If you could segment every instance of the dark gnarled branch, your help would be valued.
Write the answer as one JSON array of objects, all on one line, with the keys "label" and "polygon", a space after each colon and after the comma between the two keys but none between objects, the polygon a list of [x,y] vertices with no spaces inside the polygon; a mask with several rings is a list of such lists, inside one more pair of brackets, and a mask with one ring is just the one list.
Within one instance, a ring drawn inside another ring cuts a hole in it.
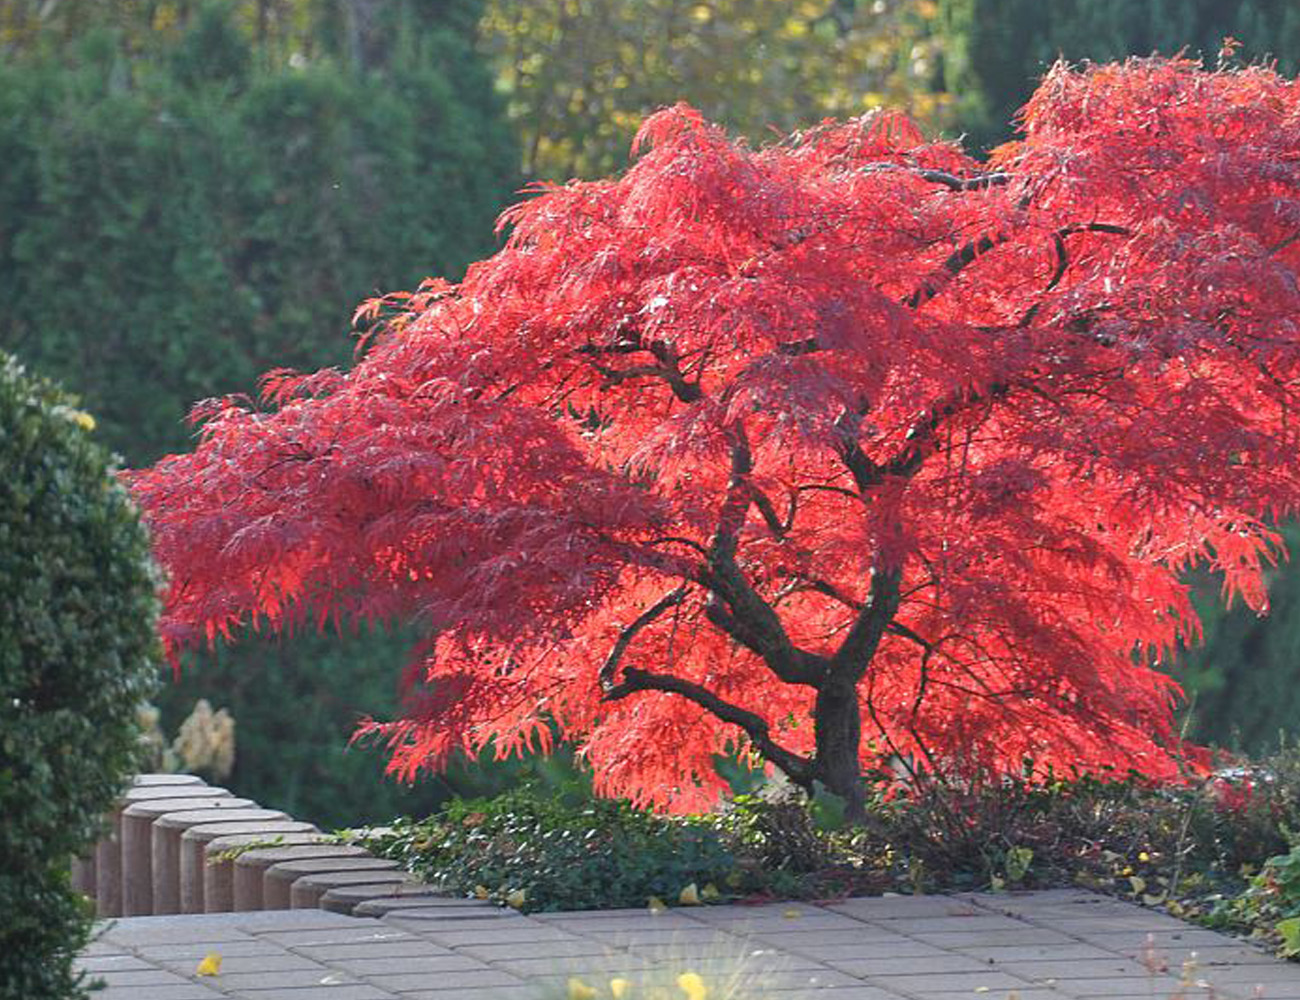
[{"label": "dark gnarled branch", "polygon": [[608,690],[613,681],[619,664],[628,647],[638,634],[667,610],[681,603],[686,593],[686,587],[682,586],[675,589],[666,595],[636,618],[632,623],[622,629],[619,636],[601,668],[598,675],[602,689]]},{"label": "dark gnarled branch", "polygon": [[626,668],[622,682],[603,685],[604,700],[619,700],[637,691],[656,691],[676,694],[693,702],[725,722],[738,726],[745,732],[756,749],[798,784],[810,788],[814,777],[814,766],[812,761],[781,746],[772,739],[768,723],[759,715],[726,701],[713,692],[693,682],[674,676],[654,673],[634,668]]}]

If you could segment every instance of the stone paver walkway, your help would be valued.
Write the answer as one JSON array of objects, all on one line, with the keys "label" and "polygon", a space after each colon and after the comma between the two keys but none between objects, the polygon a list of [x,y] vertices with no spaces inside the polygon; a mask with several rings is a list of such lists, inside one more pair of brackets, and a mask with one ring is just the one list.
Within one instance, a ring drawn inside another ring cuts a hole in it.
[{"label": "stone paver walkway", "polygon": [[[655,914],[641,909],[525,916],[458,899],[416,904],[376,917],[349,917],[312,910],[123,919],[107,924],[82,958],[83,967],[109,984],[101,1000],[316,1000],[451,1000],[452,996],[508,1000],[563,996],[568,975],[580,975],[595,986],[622,972],[631,978],[671,953],[675,971],[691,968],[703,975],[744,955],[747,967],[762,971],[768,992],[781,1000],[802,995],[821,1000],[949,1000],[975,998],[1150,1000],[1171,997],[1300,999],[1300,966],[1274,959],[1236,940],[1121,902],[1078,891],[1063,890],[1022,894],[866,898],[814,905],[802,903],[686,908]],[[222,954],[220,976],[196,977],[196,966],[209,951]]]}]

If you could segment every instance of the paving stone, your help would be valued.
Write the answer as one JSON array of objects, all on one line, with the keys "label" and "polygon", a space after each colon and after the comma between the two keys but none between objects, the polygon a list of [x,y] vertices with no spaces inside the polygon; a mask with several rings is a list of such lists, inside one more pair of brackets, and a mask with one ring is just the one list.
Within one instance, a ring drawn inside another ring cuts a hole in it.
[{"label": "paving stone", "polygon": [[519,979],[495,968],[431,974],[379,975],[368,977],[369,981],[376,986],[394,993],[438,990],[442,991],[453,990],[461,992],[472,990],[484,990],[523,985]]},{"label": "paving stone", "polygon": [[280,932],[272,931],[260,934],[259,938],[293,948],[311,945],[321,945],[409,939],[410,935],[398,928],[368,921],[353,927],[327,927]]},{"label": "paving stone", "polygon": [[450,916],[463,916],[468,913],[476,913],[487,907],[496,908],[482,901],[450,897],[429,886],[417,884],[403,890],[398,894],[368,900],[358,904],[353,913],[358,916],[381,917],[394,911],[416,909],[437,911]]},{"label": "paving stone", "polygon": [[92,994],[96,1000],[220,1000],[225,995],[195,983],[187,983],[180,985],[111,987],[103,991]]},{"label": "paving stone", "polygon": [[859,897],[827,904],[823,907],[828,911],[863,917],[873,921],[901,918],[940,917],[970,915],[980,913],[980,907],[960,897],[936,896],[909,896],[905,897]]},{"label": "paving stone", "polygon": [[217,915],[209,914],[203,919],[218,921],[227,920],[253,933],[261,933],[266,930],[277,931],[319,929],[328,927],[354,929],[361,926],[376,928],[380,926],[374,921],[359,921],[347,916],[316,910],[288,911],[258,911]]},{"label": "paving stone", "polygon": [[826,963],[838,970],[860,978],[909,974],[914,973],[944,973],[959,974],[974,974],[988,971],[990,966],[964,955],[942,954],[919,957],[869,958],[830,960]]},{"label": "paving stone", "polygon": [[389,974],[441,974],[447,972],[482,970],[489,968],[486,963],[468,955],[452,953],[446,954],[405,956],[401,957],[379,956],[343,959],[335,957],[329,960],[330,966],[364,977]]},{"label": "paving stone", "polygon": [[1046,960],[1093,959],[1101,961],[1113,961],[1120,957],[1116,953],[1091,944],[1074,941],[1046,944],[1010,944],[953,949],[977,959],[997,963],[1007,963]]},{"label": "paving stone", "polygon": [[781,933],[798,930],[832,931],[837,930],[855,930],[869,925],[858,923],[852,918],[829,913],[805,913],[800,911],[798,917],[786,917],[784,913],[796,911],[782,910],[774,914],[756,914],[746,917],[738,917],[708,921],[711,925],[733,933]]},{"label": "paving stone", "polygon": [[[89,956],[127,954],[128,950],[124,947],[115,945],[101,939],[97,939],[92,941],[82,950],[81,955]],[[97,932],[101,934],[111,925],[107,924],[100,924]]]},{"label": "paving stone", "polygon": [[295,953],[327,964],[342,960],[361,958],[379,958],[455,954],[452,950],[424,939],[411,937],[392,941],[379,941],[299,946],[294,949]]},{"label": "paving stone", "polygon": [[279,988],[310,989],[314,990],[328,986],[354,984],[359,982],[358,978],[345,972],[317,965],[309,969],[281,971],[254,971],[228,974],[223,968],[220,976],[216,978],[222,988],[228,990],[257,990]]},{"label": "paving stone", "polygon": [[78,958],[75,964],[77,969],[90,973],[98,974],[107,972],[135,970],[153,968],[150,964],[135,955],[127,954],[115,954],[113,955],[84,955]]},{"label": "paving stone", "polygon": [[1101,978],[1067,981],[1059,980],[1052,984],[1052,988],[1071,997],[1080,998],[1114,1000],[1119,997],[1142,996],[1147,1000],[1162,1000],[1175,994],[1180,987],[1180,980],[1174,977],[1156,975],[1141,980],[1127,977],[1106,979]]},{"label": "paving stone", "polygon": [[966,915],[916,917],[903,917],[877,922],[876,925],[898,933],[919,936],[925,936],[943,933],[977,931],[984,934],[993,931],[1019,932],[1033,929],[1033,925],[1019,919],[988,913],[973,913]]},{"label": "paving stone", "polygon": [[239,956],[265,956],[283,954],[284,950],[274,943],[248,938],[249,939],[214,943],[179,944],[175,943],[139,946],[137,953],[144,959],[158,963],[173,964],[188,961],[197,961],[213,951],[219,951],[224,957]]},{"label": "paving stone", "polygon": [[321,1000],[393,1000],[397,995],[369,984],[342,983],[321,985],[311,988],[244,988],[228,994],[245,1000]]},{"label": "paving stone", "polygon": [[653,914],[647,911],[612,911],[607,918],[591,913],[575,914],[534,914],[529,920],[560,927],[571,932],[658,929],[679,929],[699,932],[703,928],[701,922],[684,915],[673,913]]},{"label": "paving stone", "polygon": [[1266,965],[1253,964],[1248,966],[1232,967],[1198,968],[1194,973],[1196,978],[1203,978],[1217,984],[1231,984],[1238,983],[1283,984],[1300,988],[1300,966],[1290,963],[1285,964],[1276,962]]},{"label": "paving stone", "polygon": [[798,970],[765,972],[763,976],[764,986],[774,989],[805,990],[817,990],[820,997],[820,989],[835,987],[857,987],[864,984],[853,977],[834,970]]},{"label": "paving stone", "polygon": [[[819,989],[814,995],[817,1000],[901,1000],[903,995],[877,987],[859,984],[852,986],[830,986]],[[806,988],[800,987],[788,991],[764,989],[764,996],[769,996],[776,1000],[782,1000],[787,996],[792,1000],[807,1000],[808,992]]]},{"label": "paving stone", "polygon": [[215,942],[247,940],[250,935],[235,927],[193,926],[188,921],[179,921],[174,918],[156,917],[146,919],[150,922],[146,925],[133,921],[128,925],[126,921],[120,922],[105,934],[106,940],[128,947],[170,943],[183,944],[198,942]]},{"label": "paving stone", "polygon": [[1073,979],[1129,977],[1145,977],[1150,975],[1150,970],[1136,960],[1118,957],[1107,959],[1068,959],[1009,960],[998,963],[999,968],[1036,980],[1054,978],[1062,980]]},{"label": "paving stone", "polygon": [[577,938],[565,940],[501,942],[473,944],[457,949],[462,953],[487,962],[506,960],[584,955],[597,955],[609,953],[611,946],[598,941]]},{"label": "paving stone", "polygon": [[497,967],[523,978],[538,976],[571,975],[594,973],[617,975],[636,970],[653,967],[654,963],[648,956],[606,953],[607,954],[504,959],[492,963]]},{"label": "paving stone", "polygon": [[1236,945],[1216,946],[1205,946],[1192,949],[1171,949],[1162,953],[1171,966],[1181,966],[1183,962],[1191,960],[1203,966],[1272,964],[1279,960],[1274,955],[1252,946],[1247,941]]},{"label": "paving stone", "polygon": [[1031,919],[1031,923],[1040,926],[1049,926],[1056,931],[1078,937],[1087,937],[1094,934],[1127,931],[1144,934],[1159,931],[1178,933],[1188,928],[1185,923],[1163,914],[1143,911],[1135,907],[1133,913],[1063,919]]},{"label": "paving stone", "polygon": [[[233,955],[219,948],[211,949],[221,955],[221,977],[236,973],[266,972],[309,971],[320,969],[321,964],[308,958],[283,951],[273,953]],[[179,957],[160,961],[165,967],[185,975],[194,975],[199,962],[207,955]]]},{"label": "paving stone", "polygon": [[919,971],[913,973],[888,976],[869,976],[869,984],[883,987],[907,994],[951,990],[956,980],[969,987],[972,993],[985,987],[988,991],[1024,989],[1033,984],[1022,978],[996,970],[982,970],[978,972],[964,972],[956,976],[940,972],[930,973]]},{"label": "paving stone", "polygon": [[[438,922],[428,923],[413,922],[406,925],[413,934],[447,947],[460,947],[466,945],[500,943],[523,941],[545,941],[572,940],[572,935],[556,927],[524,921],[517,924],[502,925],[484,921],[465,926],[445,927]],[[391,923],[391,916],[385,918],[385,923]]]},{"label": "paving stone", "polygon": [[860,944],[864,945],[887,944],[903,945],[907,943],[916,943],[916,940],[876,925],[863,924],[853,929],[812,931],[792,930],[786,928],[776,931],[765,930],[745,936],[753,939],[771,943],[783,947],[801,948],[805,946],[836,945],[850,946]]},{"label": "paving stone", "polygon": [[[1075,944],[1080,943],[1078,939],[1051,929],[1026,926],[1017,930],[985,930],[973,925],[970,929],[961,931],[927,932],[914,934],[913,938],[940,948],[960,950],[990,946],[1031,945]],[[1093,943],[1104,950],[1110,950],[1105,942],[1089,939],[1089,943]],[[1125,932],[1124,943],[1133,941],[1132,935]]]},{"label": "paving stone", "polygon": [[[857,944],[789,944],[776,937],[768,937],[763,942],[788,953],[800,955],[829,964],[859,960],[905,958],[919,964],[929,959],[956,954],[919,941],[904,939],[892,941],[874,941]],[[976,955],[971,957],[981,961]]]},{"label": "paving stone", "polygon": [[[1008,992],[993,991],[977,994],[970,989],[955,991],[948,990],[938,991],[922,991],[908,994],[909,1000],[1002,1000],[1006,997],[1014,996],[1017,1000],[1074,1000],[1069,995],[1055,990],[1044,988],[1026,988]],[[1156,998],[1145,995],[1141,1000],[1165,1000],[1165,998]],[[822,1000],[824,994],[818,994],[818,1000]]]},{"label": "paving stone", "polygon": [[153,967],[149,967],[143,970],[135,970],[100,972],[95,974],[95,978],[103,980],[107,985],[114,987],[166,985],[187,982],[185,978],[167,970]]},{"label": "paving stone", "polygon": [[[538,988],[535,984],[516,983],[508,986],[494,986],[484,992],[480,1000],[540,1000]],[[464,995],[461,987],[452,986],[444,990],[427,988],[414,991],[404,991],[399,995],[401,1000],[449,1000]],[[549,996],[565,996],[564,991],[554,990]]]},{"label": "paving stone", "polygon": [[1124,954],[1137,954],[1149,946],[1165,952],[1188,951],[1203,947],[1217,947],[1240,945],[1237,939],[1206,929],[1183,925],[1179,928],[1143,932],[1126,929],[1092,932],[1082,936],[1083,941]]},{"label": "paving stone", "polygon": [[512,925],[524,925],[527,919],[513,911],[499,910],[448,911],[445,907],[431,906],[397,910],[384,915],[382,919],[385,923],[414,927],[437,928],[441,930],[468,930],[489,926],[495,930]]}]

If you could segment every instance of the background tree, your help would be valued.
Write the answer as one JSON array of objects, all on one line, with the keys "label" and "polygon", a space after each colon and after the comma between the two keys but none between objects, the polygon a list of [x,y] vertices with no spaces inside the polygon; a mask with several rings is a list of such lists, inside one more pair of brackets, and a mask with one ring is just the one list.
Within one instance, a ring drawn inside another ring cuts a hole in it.
[{"label": "background tree", "polygon": [[1300,45],[1300,7],[1284,0],[1051,0],[939,0],[942,15],[938,22],[943,65],[943,88],[956,99],[956,116],[973,149],[987,148],[1012,137],[1014,114],[1030,96],[1044,73],[1059,58],[1102,62],[1160,53],[1169,56],[1185,50],[1193,57],[1215,58],[1227,36],[1238,40],[1243,60],[1275,58],[1282,73],[1295,73]]},{"label": "background tree", "polygon": [[[193,442],[185,416],[193,400],[252,387],[259,373],[276,363],[313,367],[344,362],[352,353],[348,319],[355,301],[380,289],[415,283],[432,271],[456,272],[493,246],[490,222],[517,186],[517,150],[474,42],[479,6],[471,0],[394,1],[362,20],[358,6],[342,3],[21,2],[0,1],[0,296],[0,345],[73,387],[99,417],[98,438],[137,465]],[[343,752],[359,712],[389,713],[397,706],[396,685],[386,665],[410,646],[410,636],[376,633],[343,645],[310,634],[221,652],[159,695],[165,723],[171,731],[201,696],[229,709],[241,723],[233,788],[324,824],[360,822],[431,804],[392,785],[355,781],[356,769],[376,770],[376,751]],[[291,698],[301,708],[271,717],[267,700]]]},{"label": "background tree", "polygon": [[1295,510],[1300,486],[1294,407],[1300,368],[1296,85],[1263,70],[1209,73],[1186,61],[1054,70],[1029,105],[1026,138],[985,166],[890,115],[823,127],[758,152],[731,142],[687,107],[655,114],[638,134],[645,154],[620,180],[549,188],[511,212],[508,246],[454,286],[438,281],[367,305],[380,328],[352,370],[271,378],[263,411],[237,399],[211,405],[201,446],[131,477],[173,579],[163,636],[174,652],[257,620],[276,629],[344,619],[419,618],[428,640],[410,667],[406,718],[368,730],[387,737],[398,774],[441,765],[455,749],[517,751],[561,734],[580,741],[604,791],[680,809],[708,804],[721,789],[711,758],[737,746],[761,755],[805,787],[819,782],[861,807],[860,769],[891,755],[924,770],[1133,767],[1157,777],[1175,774],[1174,685],[1153,663],[1199,633],[1181,570],[1204,560],[1252,607],[1264,606],[1263,570],[1281,542],[1263,521]]},{"label": "background tree", "polygon": [[708,3],[684,3],[677,0],[489,0],[483,24],[485,46],[497,66],[523,149],[524,174],[552,179],[601,176],[626,165],[626,149],[641,119],[657,108],[684,100],[733,130],[761,141],[830,116],[846,117],[880,106],[904,108],[923,120],[941,122],[944,99],[929,86],[938,68],[932,29],[938,6],[931,0],[718,0]]}]

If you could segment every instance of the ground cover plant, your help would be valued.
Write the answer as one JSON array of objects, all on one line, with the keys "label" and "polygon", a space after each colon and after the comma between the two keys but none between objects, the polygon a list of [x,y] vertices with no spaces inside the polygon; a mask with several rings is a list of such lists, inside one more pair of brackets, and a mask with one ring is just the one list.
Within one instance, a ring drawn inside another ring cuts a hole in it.
[{"label": "ground cover plant", "polygon": [[652,115],[638,137],[639,160],[619,179],[544,188],[505,216],[506,245],[454,286],[438,281],[363,306],[368,333],[350,370],[268,376],[263,407],[230,398],[205,405],[200,446],[129,477],[171,576],[163,638],[174,653],[252,622],[282,630],[356,618],[418,620],[426,637],[409,667],[405,717],[364,730],[390,742],[393,772],[408,777],[490,744],[504,754],[547,745],[553,726],[592,764],[599,792],[682,812],[708,807],[723,791],[715,754],[767,759],[801,787],[825,786],[865,816],[864,769],[889,761],[940,774],[960,759],[975,774],[1114,769],[1174,780],[1187,756],[1171,723],[1177,685],[1153,665],[1198,632],[1181,569],[1201,562],[1222,573],[1227,594],[1263,608],[1262,572],[1278,552],[1271,522],[1296,508],[1300,452],[1292,409],[1300,363],[1297,84],[1262,68],[1211,72],[1184,60],[1054,69],[1026,107],[1023,138],[982,163],[886,114],[820,127],[759,150],[735,143],[684,106]]}]

